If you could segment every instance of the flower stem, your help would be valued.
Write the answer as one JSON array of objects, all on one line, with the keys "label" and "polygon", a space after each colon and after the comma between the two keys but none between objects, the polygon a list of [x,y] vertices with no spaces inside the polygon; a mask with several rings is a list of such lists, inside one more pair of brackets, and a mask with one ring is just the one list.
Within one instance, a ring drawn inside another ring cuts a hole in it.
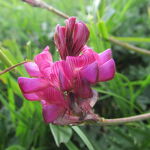
[{"label": "flower stem", "polygon": [[51,12],[55,13],[57,15],[66,19],[70,17],[69,16],[62,12],[53,7],[45,2],[41,0],[21,0],[35,7],[38,7],[46,9]]},{"label": "flower stem", "polygon": [[26,60],[26,61],[21,62],[8,68],[7,68],[0,72],[0,76],[1,75],[7,72],[12,70],[18,66],[19,66],[25,63],[30,62]]},{"label": "flower stem", "polygon": [[121,118],[111,119],[99,118],[98,122],[96,123],[99,123],[101,125],[111,125],[122,124],[131,122],[140,121],[148,119],[150,119],[150,113],[145,113],[147,114],[143,114],[134,116]]},{"label": "flower stem", "polygon": [[150,56],[150,50],[145,49],[137,47],[133,45],[129,44],[125,42],[121,42],[121,41],[114,39],[116,38],[110,37],[106,40],[108,40],[113,43],[126,48],[133,51],[143,54],[148,55]]},{"label": "flower stem", "polygon": [[[30,0],[21,0],[23,1],[27,3],[28,3],[33,6],[42,8],[46,9],[51,12],[56,14],[57,15],[66,19],[70,18],[69,17],[68,15],[64,13],[53,7],[45,2],[41,0],[32,0],[28,1]],[[150,56],[150,51],[146,49],[140,48],[130,44],[123,42],[120,41],[115,39],[116,38],[110,37],[107,39],[105,39],[113,43],[126,48],[133,51],[143,54],[148,55]],[[31,2],[29,1],[33,1]]]}]

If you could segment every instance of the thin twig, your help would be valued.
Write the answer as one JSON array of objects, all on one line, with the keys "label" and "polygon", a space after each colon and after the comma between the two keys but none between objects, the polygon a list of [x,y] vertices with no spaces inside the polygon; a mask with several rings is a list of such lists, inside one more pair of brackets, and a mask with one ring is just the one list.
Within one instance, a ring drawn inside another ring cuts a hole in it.
[{"label": "thin twig", "polygon": [[69,16],[62,12],[53,7],[45,2],[41,0],[21,0],[35,7],[38,7],[46,9],[51,12],[55,13],[57,15],[66,19],[70,17]]},{"label": "thin twig", "polygon": [[100,125],[109,125],[122,124],[132,122],[140,121],[148,119],[150,119],[150,113],[145,113],[147,114],[143,114],[134,116],[121,118],[111,119],[100,118],[98,122]]},{"label": "thin twig", "polygon": [[7,72],[12,70],[18,66],[19,66],[25,63],[30,62],[26,60],[27,61],[24,61],[20,63],[17,64],[5,69],[6,70],[1,71],[0,74],[1,75]]},{"label": "thin twig", "polygon": [[133,45],[129,44],[125,42],[122,42],[113,38],[114,37],[109,37],[108,40],[113,43],[126,48],[133,51],[143,54],[148,55],[150,55],[150,50],[145,49],[137,47]]}]

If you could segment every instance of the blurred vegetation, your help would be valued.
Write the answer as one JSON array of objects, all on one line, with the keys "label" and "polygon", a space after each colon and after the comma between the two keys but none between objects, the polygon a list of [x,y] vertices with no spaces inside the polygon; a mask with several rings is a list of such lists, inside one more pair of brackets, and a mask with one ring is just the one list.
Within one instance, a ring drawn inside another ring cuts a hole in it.
[{"label": "blurred vegetation", "polygon": [[[111,43],[105,39],[111,36],[122,41],[127,42],[142,48],[150,49],[150,0],[74,0],[46,0],[49,4],[71,16],[76,16],[80,20],[84,21],[88,25],[90,32],[90,38],[88,44],[97,52],[101,52],[110,47],[112,48],[113,54],[115,59],[118,72],[113,80],[106,83],[100,83],[94,87],[99,93],[99,100],[95,107],[95,111],[101,116],[108,118],[114,118],[135,115],[149,111],[150,103],[150,56],[140,54]],[[44,124],[41,113],[41,107],[39,102],[30,102],[24,99],[17,84],[17,76],[28,76],[22,65],[13,71],[0,76],[0,150],[50,150],[61,149],[77,150],[81,149],[98,150],[146,150],[150,150],[150,122],[147,121],[117,126],[91,126],[87,125],[79,127],[61,127]],[[33,59],[34,55],[38,53],[47,45],[49,45],[55,61],[59,58],[54,46],[53,35],[56,24],[64,24],[64,19],[45,10],[38,8],[34,8],[18,0],[10,0],[8,1],[0,0],[0,71],[10,66],[18,63],[26,59]]]}]

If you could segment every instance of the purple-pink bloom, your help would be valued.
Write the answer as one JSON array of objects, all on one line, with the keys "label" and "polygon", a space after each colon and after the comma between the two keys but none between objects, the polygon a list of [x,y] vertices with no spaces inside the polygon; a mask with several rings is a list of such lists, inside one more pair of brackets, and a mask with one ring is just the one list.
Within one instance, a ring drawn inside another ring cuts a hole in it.
[{"label": "purple-pink bloom", "polygon": [[[97,83],[110,80],[114,77],[115,71],[115,64],[112,58],[111,50],[109,49],[99,54],[95,52],[90,48],[84,45],[86,40],[81,44],[82,37],[78,35],[78,39],[73,39],[71,34],[79,34],[74,32],[79,32],[73,29],[73,24],[71,20],[76,18],[71,18],[66,21],[67,23],[65,30],[69,26],[68,30],[72,33],[66,33],[65,37],[68,41],[68,44],[72,40],[73,46],[75,42],[76,46],[81,53],[77,53],[76,49],[69,49],[68,47],[64,49],[63,44],[66,46],[67,45],[63,43],[59,50],[61,56],[63,60],[53,62],[51,54],[49,52],[49,47],[47,47],[39,54],[34,58],[34,62],[29,62],[24,65],[31,78],[21,77],[18,78],[18,82],[22,92],[25,98],[32,101],[41,101],[43,111],[43,115],[45,122],[50,123],[62,125],[71,124],[77,124],[82,122],[86,120],[95,120],[99,119],[92,109],[95,104],[97,100],[97,91],[92,90],[91,86]],[[87,30],[87,28],[84,24],[79,30]],[[79,41],[79,47],[78,44],[74,40]],[[87,36],[86,31],[84,36]]]},{"label": "purple-pink bloom", "polygon": [[86,43],[89,37],[89,31],[85,24],[82,22],[76,22],[76,18],[74,17],[70,17],[70,18],[66,20],[66,26],[62,26],[58,25],[56,27],[56,31],[54,37],[55,43],[59,51],[61,58],[62,59],[66,59],[66,56],[78,56],[80,53],[83,47]]}]

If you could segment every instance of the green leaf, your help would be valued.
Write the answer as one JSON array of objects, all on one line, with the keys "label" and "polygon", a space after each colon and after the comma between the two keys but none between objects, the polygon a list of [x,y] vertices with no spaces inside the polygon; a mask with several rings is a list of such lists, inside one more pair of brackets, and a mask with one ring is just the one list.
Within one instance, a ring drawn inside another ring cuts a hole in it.
[{"label": "green leaf", "polygon": [[0,48],[0,59],[2,62],[4,64],[9,67],[10,66],[14,65],[13,64],[9,59],[4,53],[4,50]]},{"label": "green leaf", "polygon": [[[108,34],[107,28],[104,21],[102,20],[101,19],[98,23],[99,33],[102,39],[108,39],[109,35]],[[103,41],[104,45],[104,48],[107,49],[111,47],[109,42],[107,41]]]},{"label": "green leaf", "polygon": [[88,148],[90,150],[94,150],[94,148],[90,141],[89,140],[80,128],[76,126],[73,126],[72,129],[77,133],[84,143]]},{"label": "green leaf", "polygon": [[70,127],[66,126],[59,126],[50,124],[50,128],[52,133],[57,146],[58,146],[62,143],[67,143],[70,139],[72,135],[72,129]]},{"label": "green leaf", "polygon": [[69,142],[65,144],[68,149],[71,150],[79,150],[75,144],[73,142],[69,141],[67,141]]}]

